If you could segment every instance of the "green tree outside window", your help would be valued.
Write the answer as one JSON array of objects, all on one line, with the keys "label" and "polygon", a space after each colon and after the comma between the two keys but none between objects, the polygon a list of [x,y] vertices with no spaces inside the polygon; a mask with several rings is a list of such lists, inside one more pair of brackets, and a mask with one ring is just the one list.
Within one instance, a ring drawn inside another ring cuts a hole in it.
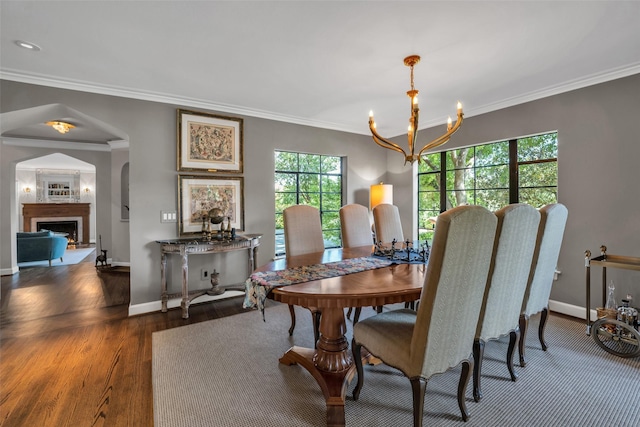
[{"label": "green tree outside window", "polygon": [[285,254],[284,235],[283,210],[291,205],[301,204],[313,206],[320,210],[325,248],[337,247],[341,246],[339,210],[342,205],[343,181],[343,164],[342,157],[280,151],[275,151],[275,169],[274,173],[275,189],[275,208],[276,216],[275,220],[276,256],[281,256]]},{"label": "green tree outside window", "polygon": [[537,208],[549,203],[557,203],[557,132],[538,135],[423,155],[418,168],[418,233],[421,240],[432,238],[435,219],[439,213],[454,207],[466,204],[474,204],[483,206],[491,210],[496,210],[511,203],[527,203]]}]

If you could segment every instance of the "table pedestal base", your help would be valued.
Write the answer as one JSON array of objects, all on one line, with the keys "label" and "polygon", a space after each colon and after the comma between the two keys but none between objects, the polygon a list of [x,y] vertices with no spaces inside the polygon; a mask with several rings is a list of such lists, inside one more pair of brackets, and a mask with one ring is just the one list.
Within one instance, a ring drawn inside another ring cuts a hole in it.
[{"label": "table pedestal base", "polygon": [[288,365],[298,364],[308,370],[316,380],[320,386],[324,395],[327,407],[327,426],[345,426],[345,410],[344,412],[345,398],[348,385],[353,378],[356,372],[355,365],[351,364],[348,368],[337,372],[330,372],[318,369],[314,362],[316,350],[294,346],[287,351],[280,359],[280,363]]},{"label": "table pedestal base", "polygon": [[280,358],[280,362],[287,365],[298,364],[309,371],[321,387],[327,406],[327,426],[345,426],[344,404],[348,385],[355,375],[356,370],[345,334],[346,330],[343,308],[322,308],[319,328],[320,336],[315,349],[304,348],[295,346],[291,348]]}]

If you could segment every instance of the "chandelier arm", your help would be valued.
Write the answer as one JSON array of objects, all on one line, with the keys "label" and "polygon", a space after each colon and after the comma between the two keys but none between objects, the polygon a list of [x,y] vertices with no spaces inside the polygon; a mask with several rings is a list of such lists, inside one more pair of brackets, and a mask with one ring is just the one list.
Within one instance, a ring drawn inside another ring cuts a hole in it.
[{"label": "chandelier arm", "polygon": [[459,114],[455,125],[443,135],[435,139],[428,143],[422,148],[418,154],[418,157],[422,156],[423,152],[429,149],[435,148],[440,146],[448,142],[452,135],[459,129],[462,124],[463,120],[463,115]]},{"label": "chandelier arm", "polygon": [[400,147],[383,139],[380,139],[373,135],[373,139],[375,143],[384,148],[386,148],[401,153],[406,156],[406,154],[404,150]]},{"label": "chandelier arm", "polygon": [[429,143],[423,147],[416,157],[420,158],[423,154],[423,152],[424,152],[431,149],[436,148],[446,143],[450,140],[450,136],[443,139],[442,138],[442,137]]},{"label": "chandelier arm", "polygon": [[370,130],[372,134],[374,142],[384,148],[390,149],[401,153],[406,156],[406,152],[398,145],[380,136],[375,129],[370,124]]}]

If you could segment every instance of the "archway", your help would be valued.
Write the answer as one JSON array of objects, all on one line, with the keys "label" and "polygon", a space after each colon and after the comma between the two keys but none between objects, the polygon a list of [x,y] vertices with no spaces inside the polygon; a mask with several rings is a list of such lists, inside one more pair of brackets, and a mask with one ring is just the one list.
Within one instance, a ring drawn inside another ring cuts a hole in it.
[{"label": "archway", "polygon": [[[15,173],[16,201],[19,231],[37,231],[43,228],[68,235],[70,243],[69,249],[96,243],[96,169],[94,165],[62,153],[53,153],[16,163]],[[51,211],[51,203],[54,203],[58,212],[54,215],[46,213]],[[86,215],[80,216],[79,211],[86,209]],[[67,262],[74,258],[69,254]]]},{"label": "archway", "polygon": [[[128,223],[121,220],[118,203],[120,197],[120,166],[128,161],[129,138],[127,134],[111,125],[61,104],[49,104],[0,114],[0,131],[2,158],[2,180],[7,183],[13,181],[15,185],[3,186],[3,193],[9,196],[0,207],[0,233],[3,244],[0,248],[0,271],[3,275],[17,273],[15,234],[25,228],[20,218],[22,206],[20,201],[29,196],[23,191],[27,186],[34,191],[29,198],[34,202],[37,197],[36,181],[33,177],[30,185],[22,184],[16,172],[16,165],[24,166],[23,162],[50,155],[63,155],[83,161],[95,167],[93,186],[83,182],[79,184],[82,202],[89,197],[95,204],[91,221],[91,242],[97,242],[98,235],[102,235],[102,241],[110,251],[110,255],[117,255],[119,264],[128,263],[129,246]],[[46,125],[48,121],[60,118],[76,126],[71,133],[61,134]],[[97,198],[96,189],[100,194]]]}]

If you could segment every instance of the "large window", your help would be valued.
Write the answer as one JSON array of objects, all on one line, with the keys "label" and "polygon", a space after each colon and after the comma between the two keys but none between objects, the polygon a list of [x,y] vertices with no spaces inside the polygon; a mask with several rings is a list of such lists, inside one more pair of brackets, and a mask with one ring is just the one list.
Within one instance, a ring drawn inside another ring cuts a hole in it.
[{"label": "large window", "polygon": [[277,256],[285,255],[283,211],[286,207],[298,204],[314,206],[320,210],[324,241],[326,248],[341,246],[340,231],[339,210],[342,205],[342,157],[298,153],[281,151],[275,151],[275,210],[276,214],[275,229],[276,244],[275,251]]},{"label": "large window", "polygon": [[527,203],[537,208],[557,201],[557,132],[481,145],[424,155],[418,169],[418,227],[420,239],[431,239],[435,217],[440,213],[453,207],[466,204],[474,204],[484,206],[491,210],[497,210],[511,203]]}]

